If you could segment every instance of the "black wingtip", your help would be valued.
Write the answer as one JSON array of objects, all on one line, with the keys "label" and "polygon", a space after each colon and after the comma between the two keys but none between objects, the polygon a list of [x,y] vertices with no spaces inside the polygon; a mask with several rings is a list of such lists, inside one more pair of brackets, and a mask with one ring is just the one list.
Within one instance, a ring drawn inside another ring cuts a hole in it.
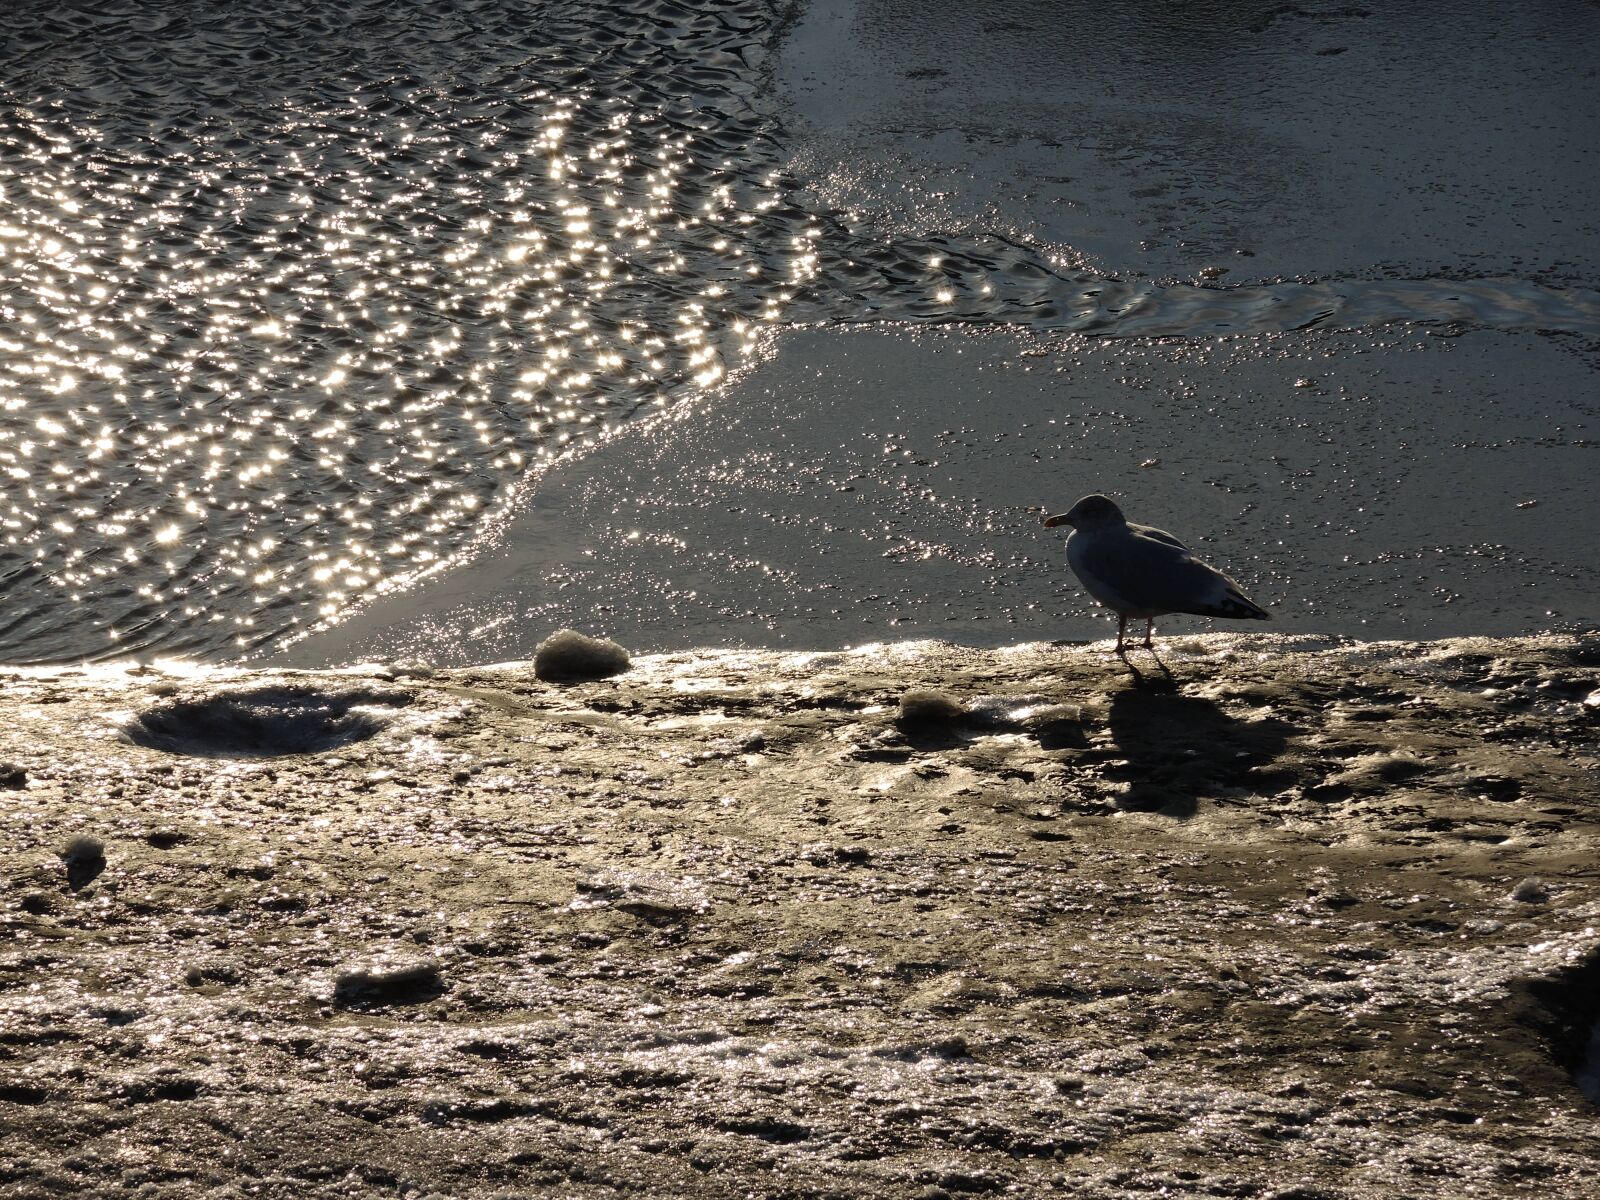
[{"label": "black wingtip", "polygon": [[1213,609],[1210,615],[1234,619],[1271,620],[1272,614],[1253,602],[1242,596],[1229,594],[1224,601]]}]

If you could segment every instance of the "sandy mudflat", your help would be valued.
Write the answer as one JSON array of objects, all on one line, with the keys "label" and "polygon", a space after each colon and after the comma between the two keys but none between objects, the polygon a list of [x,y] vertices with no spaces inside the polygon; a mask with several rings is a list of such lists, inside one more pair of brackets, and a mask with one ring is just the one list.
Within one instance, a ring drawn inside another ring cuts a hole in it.
[{"label": "sandy mudflat", "polygon": [[[1344,646],[1213,635],[1169,646],[1176,686],[1137,685],[1098,648],[1042,645],[987,651],[930,643],[817,655],[695,653],[644,659],[613,680],[558,687],[521,666],[310,673],[9,673],[3,702],[0,923],[0,1195],[339,1196],[358,1194],[934,1197],[982,1193],[1319,1197],[1590,1195],[1597,1147],[1597,1110],[1574,1082],[1600,995],[1599,643],[1565,637]],[[963,719],[897,728],[901,696],[930,687],[967,706]]]}]

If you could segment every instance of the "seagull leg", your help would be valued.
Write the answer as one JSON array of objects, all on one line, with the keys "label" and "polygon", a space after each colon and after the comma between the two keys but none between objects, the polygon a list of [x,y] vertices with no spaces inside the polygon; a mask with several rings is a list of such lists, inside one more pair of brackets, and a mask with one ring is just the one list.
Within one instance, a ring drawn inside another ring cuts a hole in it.
[{"label": "seagull leg", "polygon": [[1128,668],[1137,683],[1142,682],[1143,676],[1129,659],[1124,641],[1127,619],[1125,615],[1119,613],[1119,623],[1118,636],[1115,653]]}]

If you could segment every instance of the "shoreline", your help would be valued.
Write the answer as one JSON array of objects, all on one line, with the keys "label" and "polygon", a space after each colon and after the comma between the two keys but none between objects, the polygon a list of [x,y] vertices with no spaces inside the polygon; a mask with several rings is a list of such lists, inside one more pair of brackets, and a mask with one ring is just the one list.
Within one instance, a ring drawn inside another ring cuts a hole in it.
[{"label": "shoreline", "polygon": [[[1596,1108],[1574,1080],[1600,1007],[1600,807],[1594,799],[1600,663],[1597,635],[1375,643],[1313,650],[1289,635],[1209,635],[1164,642],[1176,686],[1137,686],[1102,648],[1029,644],[989,651],[926,641],[812,654],[719,651],[648,656],[619,677],[569,686],[540,681],[525,663],[448,670],[393,665],[318,672],[226,668],[6,670],[0,804],[0,1115],[13,1133],[0,1152],[0,1196],[142,1188],[145,1195],[346,1195],[352,1186],[457,1195],[953,1196],[1009,1190],[1130,1198],[1163,1187],[1185,1194],[1398,1198],[1445,1174],[1489,1196],[1580,1196],[1592,1175]],[[899,717],[906,695],[933,689],[962,707],[918,721]],[[269,757],[206,757],[275,745],[322,749]]]},{"label": "shoreline", "polygon": [[[1039,505],[1059,512],[1090,491],[1119,496],[1131,519],[1170,530],[1235,578],[1290,631],[1387,638],[1513,634],[1600,624],[1600,579],[1577,515],[1591,510],[1588,363],[1551,339],[1477,331],[1443,339],[1415,329],[1128,343],[1019,330],[885,327],[783,329],[729,385],[547,468],[491,536],[441,574],[370,602],[337,624],[261,656],[269,664],[315,667],[415,657],[439,665],[529,657],[543,633],[563,625],[602,631],[631,646],[671,652],[743,638],[766,650],[927,636],[981,644],[1102,636],[1105,618],[1066,569],[1061,537],[1039,528]],[[1537,383],[1510,404],[1502,380],[1514,374]],[[1208,628],[1203,620],[1175,616],[1162,626],[1169,634]]]}]

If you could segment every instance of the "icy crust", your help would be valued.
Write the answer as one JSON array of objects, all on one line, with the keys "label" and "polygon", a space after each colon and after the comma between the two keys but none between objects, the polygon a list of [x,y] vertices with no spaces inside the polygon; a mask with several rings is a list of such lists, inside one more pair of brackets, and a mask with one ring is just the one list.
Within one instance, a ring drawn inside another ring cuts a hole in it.
[{"label": "icy crust", "polygon": [[[1590,1042],[1600,1004],[1600,798],[1596,791],[1600,639],[1560,637],[1346,645],[1222,634],[1173,643],[1137,683],[1101,647],[1032,645],[985,652],[926,642],[808,655],[716,651],[634,659],[626,676],[592,683],[546,683],[526,663],[450,671],[386,665],[336,673],[100,669],[4,672],[0,782],[0,1195],[341,1196],[374,1191],[447,1195],[710,1196],[1202,1195],[1361,1198],[1433,1194],[1585,1196],[1599,1133]],[[307,751],[228,750],[241,698],[291,695]],[[309,716],[382,716],[326,749]],[[140,745],[156,712],[166,741]],[[187,712],[205,736],[172,726]]]}]

